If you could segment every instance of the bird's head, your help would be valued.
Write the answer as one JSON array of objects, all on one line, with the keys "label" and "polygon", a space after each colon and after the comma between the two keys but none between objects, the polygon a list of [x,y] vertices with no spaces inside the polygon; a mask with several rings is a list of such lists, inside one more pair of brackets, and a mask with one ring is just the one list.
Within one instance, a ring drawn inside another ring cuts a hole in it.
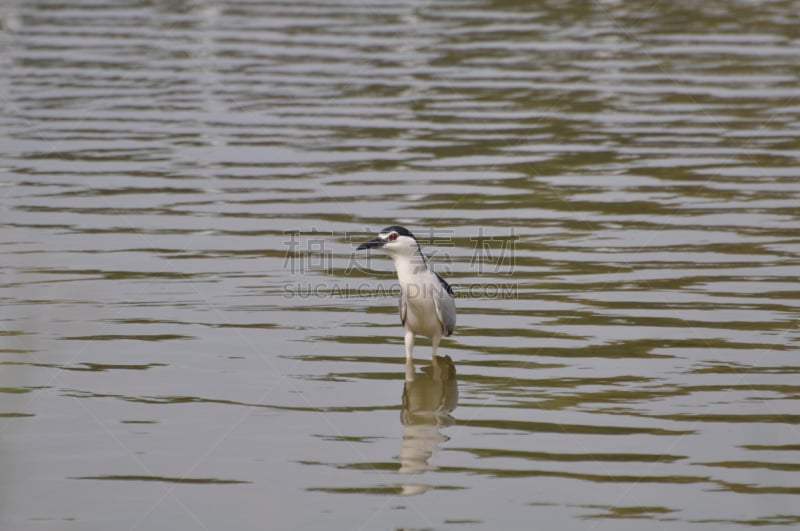
[{"label": "bird's head", "polygon": [[394,225],[385,228],[373,239],[358,245],[357,250],[377,248],[383,249],[388,254],[393,257],[421,255],[419,244],[413,234],[406,228],[398,225]]}]

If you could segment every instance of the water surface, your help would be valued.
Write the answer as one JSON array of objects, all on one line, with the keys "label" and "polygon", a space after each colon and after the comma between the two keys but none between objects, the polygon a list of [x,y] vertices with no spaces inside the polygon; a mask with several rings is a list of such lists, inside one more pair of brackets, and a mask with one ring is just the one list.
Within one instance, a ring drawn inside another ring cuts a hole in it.
[{"label": "water surface", "polygon": [[[0,526],[4,529],[525,529],[706,530],[795,525],[800,521],[798,345],[800,153],[800,4],[794,2],[620,3],[409,2],[64,2],[15,2],[0,8],[2,132],[0,320]],[[392,265],[379,255],[354,254],[355,245],[393,222],[409,227],[458,294],[458,328],[432,364],[427,340],[418,341],[414,382],[407,382]]]}]

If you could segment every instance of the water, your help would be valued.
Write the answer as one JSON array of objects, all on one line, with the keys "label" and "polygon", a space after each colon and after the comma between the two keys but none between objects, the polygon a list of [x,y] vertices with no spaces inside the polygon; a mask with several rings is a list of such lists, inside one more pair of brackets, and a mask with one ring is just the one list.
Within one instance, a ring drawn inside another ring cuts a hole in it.
[{"label": "water", "polygon": [[[0,528],[17,530],[198,529],[472,529],[711,530],[800,522],[798,310],[800,163],[800,4],[796,2],[601,2],[531,6],[508,2],[87,2],[7,2],[0,10],[2,37],[2,245],[0,357]],[[392,264],[378,255],[354,254],[355,245],[392,222],[409,226],[458,293],[458,328],[431,366],[429,343],[419,340],[415,382],[406,383]]]}]

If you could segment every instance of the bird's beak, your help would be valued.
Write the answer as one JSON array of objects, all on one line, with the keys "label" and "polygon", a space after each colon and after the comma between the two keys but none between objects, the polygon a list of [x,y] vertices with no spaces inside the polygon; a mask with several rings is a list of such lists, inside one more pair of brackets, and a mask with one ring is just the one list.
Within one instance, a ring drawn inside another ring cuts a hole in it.
[{"label": "bird's beak", "polygon": [[379,238],[381,237],[376,237],[371,240],[363,243],[358,246],[357,250],[369,249],[372,248],[381,247],[386,244],[386,240]]}]

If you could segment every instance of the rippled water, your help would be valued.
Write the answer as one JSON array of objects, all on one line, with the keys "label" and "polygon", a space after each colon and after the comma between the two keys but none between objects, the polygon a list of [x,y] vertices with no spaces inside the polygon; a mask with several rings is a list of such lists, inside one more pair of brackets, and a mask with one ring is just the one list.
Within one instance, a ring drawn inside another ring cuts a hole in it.
[{"label": "rippled water", "polygon": [[[798,308],[800,261],[800,2],[599,2],[532,5],[512,2],[87,2],[65,1],[10,2],[0,7],[2,132],[0,319],[0,526],[4,529],[709,529],[796,524],[800,521]],[[355,245],[392,222],[409,226],[458,295],[459,325],[432,365],[427,340],[418,341],[414,382],[406,382],[393,270],[381,255],[354,254]]]}]

